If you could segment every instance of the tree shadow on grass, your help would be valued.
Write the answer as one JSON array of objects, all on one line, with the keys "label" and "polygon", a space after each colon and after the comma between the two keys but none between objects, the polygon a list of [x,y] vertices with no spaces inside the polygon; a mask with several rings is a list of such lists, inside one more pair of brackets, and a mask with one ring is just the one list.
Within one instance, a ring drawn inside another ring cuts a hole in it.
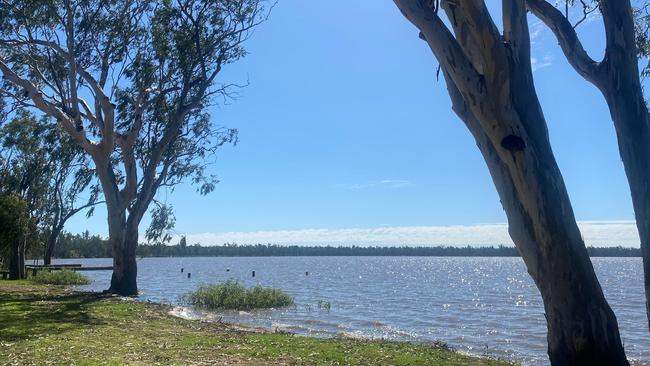
[{"label": "tree shadow on grass", "polygon": [[30,293],[0,293],[0,342],[12,342],[30,338],[51,335],[57,335],[69,331],[105,323],[102,319],[92,316],[90,309],[91,305],[106,297],[102,294],[82,293],[71,293],[55,295],[49,295]]}]

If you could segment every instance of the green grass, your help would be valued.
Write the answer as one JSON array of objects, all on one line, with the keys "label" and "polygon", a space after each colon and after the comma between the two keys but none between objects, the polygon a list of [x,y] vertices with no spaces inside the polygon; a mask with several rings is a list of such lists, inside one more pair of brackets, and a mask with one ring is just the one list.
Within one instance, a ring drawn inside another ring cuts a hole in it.
[{"label": "green grass", "polygon": [[477,366],[482,365],[501,366],[509,363],[464,355],[433,345],[421,345],[405,343],[343,339],[319,339],[281,334],[244,332],[228,325],[185,320],[169,316],[170,307],[88,293],[79,293],[60,287],[0,280],[0,364],[13,364],[152,365],[208,365],[221,364],[244,365],[438,365],[442,366],[463,365]]},{"label": "green grass", "polygon": [[44,271],[39,271],[31,280],[36,283],[40,284],[61,285],[69,286],[70,285],[85,285],[91,283],[90,279],[85,276],[74,271],[68,270],[64,270],[62,271],[56,271],[52,272]]},{"label": "green grass", "polygon": [[224,283],[212,285],[202,285],[198,290],[183,295],[180,299],[183,304],[191,305],[197,307],[209,309],[230,309],[239,310],[262,309],[278,308],[292,306],[294,303],[293,299],[287,294],[279,289],[267,288],[257,285],[251,288],[247,288],[235,281],[228,281]]}]

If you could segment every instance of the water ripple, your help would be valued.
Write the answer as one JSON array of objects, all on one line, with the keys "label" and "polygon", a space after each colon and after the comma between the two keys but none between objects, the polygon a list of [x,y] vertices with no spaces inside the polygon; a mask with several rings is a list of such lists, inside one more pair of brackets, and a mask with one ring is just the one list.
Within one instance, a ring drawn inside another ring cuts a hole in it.
[{"label": "water ripple", "polygon": [[[139,261],[139,285],[144,299],[175,304],[181,294],[196,289],[201,283],[215,283],[234,278],[248,286],[258,284],[282,288],[295,298],[296,308],[271,311],[249,312],[224,312],[212,315],[213,319],[283,330],[320,337],[345,336],[427,342],[441,340],[462,351],[518,360],[526,365],[549,365],[546,353],[546,327],[541,299],[521,260],[517,258],[385,257],[251,257],[247,258],[146,258]],[[627,354],[635,365],[650,364],[650,336],[646,328],[641,258],[594,258],[593,262],[608,301],[616,313]],[[102,290],[108,287],[110,272],[88,272],[95,282],[84,289]],[[110,259],[67,260],[86,265],[110,265]],[[329,310],[319,309],[318,301],[328,301],[331,305]],[[186,272],[192,272],[192,279],[187,279]],[[256,277],[250,277],[254,269]]]}]

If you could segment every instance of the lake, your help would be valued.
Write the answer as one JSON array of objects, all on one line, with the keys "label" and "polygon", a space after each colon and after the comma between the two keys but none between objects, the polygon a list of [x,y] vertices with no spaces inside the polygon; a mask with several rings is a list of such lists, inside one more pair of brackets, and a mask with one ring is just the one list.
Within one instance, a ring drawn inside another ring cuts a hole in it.
[{"label": "lake", "polygon": [[[342,336],[422,342],[443,341],[459,350],[517,360],[526,365],[549,365],[546,353],[546,326],[541,299],[520,258],[436,257],[214,257],[210,258],[144,258],[138,260],[139,269],[138,282],[142,299],[165,303],[177,304],[179,295],[195,289],[201,284],[216,283],[234,279],[248,286],[259,284],[283,289],[294,297],[297,307],[290,309],[250,312],[224,312],[213,315],[179,308],[178,313],[188,317],[202,317],[275,329],[313,336]],[[608,301],[616,313],[627,355],[637,365],[650,365],[650,334],[646,327],[641,258],[592,258],[594,265]],[[98,291],[109,287],[110,271],[84,272],[95,281],[80,289]],[[111,259],[57,260],[53,263],[81,263],[85,266],[111,265]]]}]

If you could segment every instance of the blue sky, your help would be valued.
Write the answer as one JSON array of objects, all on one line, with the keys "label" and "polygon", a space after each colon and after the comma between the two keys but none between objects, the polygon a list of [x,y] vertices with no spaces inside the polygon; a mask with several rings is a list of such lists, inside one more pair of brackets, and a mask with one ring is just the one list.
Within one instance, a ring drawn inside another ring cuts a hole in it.
[{"label": "blue sky", "polygon": [[[504,213],[484,162],[471,136],[451,110],[444,82],[435,80],[437,63],[418,33],[389,0],[326,1],[280,0],[266,23],[259,27],[248,45],[249,56],[224,70],[222,82],[250,82],[236,100],[211,108],[214,123],[240,129],[240,143],[235,147],[225,147],[211,169],[221,180],[213,194],[202,198],[189,186],[178,187],[174,192],[161,192],[157,197],[172,204],[177,212],[176,231],[204,244],[220,244],[224,241],[309,242],[347,240],[363,241],[368,234],[389,233],[368,243],[408,242],[425,244],[506,241]],[[583,222],[583,236],[592,244],[618,243],[635,245],[632,205],[607,106],[596,88],[579,77],[568,65],[551,33],[531,16],[535,83],[547,120],[555,155],[562,170],[577,218]],[[597,18],[578,27],[582,40],[594,59],[602,56],[604,39],[601,21]],[[76,233],[86,229],[105,236],[107,230],[102,207],[94,218],[87,220],[81,215],[71,221],[67,229]],[[345,229],[355,229],[356,236],[345,236]]]}]

